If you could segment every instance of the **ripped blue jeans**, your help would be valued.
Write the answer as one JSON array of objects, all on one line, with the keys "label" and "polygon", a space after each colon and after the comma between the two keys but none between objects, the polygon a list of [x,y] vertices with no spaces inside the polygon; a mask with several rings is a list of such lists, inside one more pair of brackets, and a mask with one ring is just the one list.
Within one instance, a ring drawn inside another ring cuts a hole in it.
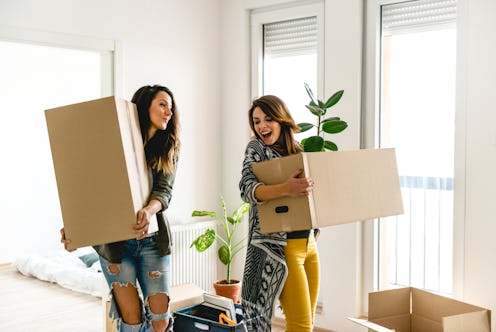
[{"label": "ripped blue jeans", "polygon": [[156,314],[152,312],[147,298],[156,294],[162,293],[169,296],[170,280],[170,255],[166,256],[160,256],[156,244],[155,237],[151,236],[140,240],[132,239],[125,241],[123,258],[121,263],[112,263],[100,256],[100,261],[103,272],[110,289],[112,289],[112,285],[119,284],[122,286],[132,285],[138,289],[137,281],[141,290],[140,298],[142,310],[141,315],[142,319],[140,324],[134,325],[127,324],[123,321],[114,296],[112,296],[110,312],[109,317],[117,321],[117,327],[120,332],[143,332],[154,331],[151,320],[163,320],[169,318],[173,324],[169,308],[165,313]]}]

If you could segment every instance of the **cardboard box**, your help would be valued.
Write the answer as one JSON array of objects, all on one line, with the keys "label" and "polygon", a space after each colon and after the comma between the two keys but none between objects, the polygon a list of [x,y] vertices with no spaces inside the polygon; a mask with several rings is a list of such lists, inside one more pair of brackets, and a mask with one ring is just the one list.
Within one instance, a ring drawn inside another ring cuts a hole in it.
[{"label": "cardboard box", "polygon": [[366,327],[371,331],[386,332],[491,332],[490,310],[472,305],[412,287],[369,293],[369,312],[368,319],[349,318],[355,322]]},{"label": "cardboard box", "polygon": [[307,197],[286,197],[267,201],[259,205],[258,209],[261,231],[265,233],[284,231],[293,231],[317,228],[401,214],[403,213],[403,207],[399,180],[394,149],[366,149],[362,150],[328,152],[306,152],[257,163],[253,165],[253,171],[258,180],[266,184],[275,184],[284,182],[296,169],[304,169],[304,177],[311,177],[314,181],[314,187],[312,193]]},{"label": "cardboard box", "polygon": [[[132,226],[136,221],[136,213],[146,202],[151,189],[140,130],[136,107],[133,103],[116,97],[108,97],[86,102],[50,109],[45,112],[64,226],[67,238],[71,240],[70,249],[91,245],[95,245],[124,240],[136,237],[132,230]],[[150,233],[158,229],[155,217],[150,226]]]},{"label": "cardboard box", "polygon": [[171,286],[170,293],[171,297],[170,308],[171,313],[175,312],[173,311],[184,309],[184,308],[199,304],[203,302],[203,298],[204,290],[198,286],[194,284],[182,284],[182,285]]}]

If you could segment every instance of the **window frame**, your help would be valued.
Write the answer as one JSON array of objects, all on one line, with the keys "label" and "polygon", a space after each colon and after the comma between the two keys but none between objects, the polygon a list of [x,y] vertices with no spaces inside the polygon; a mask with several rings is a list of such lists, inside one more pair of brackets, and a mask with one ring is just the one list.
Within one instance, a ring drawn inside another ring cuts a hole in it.
[{"label": "window frame", "polygon": [[324,3],[320,1],[312,3],[288,6],[286,5],[272,6],[251,10],[250,18],[251,36],[251,98],[253,99],[262,95],[263,91],[263,24],[312,16],[317,16],[317,88],[317,94],[322,95],[324,88],[324,64],[325,56],[324,52],[325,48],[324,28]]},{"label": "window frame", "polygon": [[91,37],[76,35],[59,33],[30,29],[0,25],[0,40],[17,43],[22,43],[75,49],[96,51],[100,52],[101,60],[101,68],[102,74],[106,73],[108,75],[101,75],[101,96],[121,95],[122,89],[122,69],[121,46],[119,41],[108,39]]},{"label": "window frame", "polygon": [[[381,70],[381,6],[410,1],[411,0],[374,0],[366,2],[364,34],[365,50],[363,61],[364,68],[363,91],[363,102],[361,148],[379,148],[379,132],[380,86],[379,82]],[[456,255],[464,251],[464,242],[459,235],[463,228],[465,208],[464,192],[465,188],[465,148],[463,144],[465,134],[463,130],[464,122],[464,114],[460,114],[460,107],[455,106],[455,116],[457,124],[455,128],[455,172],[454,176],[455,180],[453,222],[453,272],[452,276],[453,284],[453,295],[460,294],[463,281],[463,257]],[[364,281],[363,303],[367,303],[367,292],[377,291],[379,286],[378,271],[379,266],[378,257],[378,221],[376,220],[372,223],[365,223],[364,228]],[[457,71],[460,66],[457,59]],[[457,50],[461,49],[458,44]]]}]

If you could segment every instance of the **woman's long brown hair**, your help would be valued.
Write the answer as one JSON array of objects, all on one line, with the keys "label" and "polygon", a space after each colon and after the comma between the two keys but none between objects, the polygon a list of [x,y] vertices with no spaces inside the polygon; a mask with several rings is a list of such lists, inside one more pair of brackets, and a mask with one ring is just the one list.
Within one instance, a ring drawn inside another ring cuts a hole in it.
[{"label": "woman's long brown hair", "polygon": [[[131,101],[137,105],[138,114],[142,138],[145,145],[145,154],[148,165],[157,170],[169,173],[174,171],[180,148],[179,132],[180,128],[177,107],[173,94],[169,88],[159,85],[146,85],[137,90],[133,96]],[[148,131],[151,125],[149,110],[151,103],[159,91],[165,92],[171,97],[172,103],[171,109],[172,115],[165,130],[158,130],[152,137],[148,137]]]},{"label": "woman's long brown hair", "polygon": [[261,138],[255,129],[255,125],[253,121],[253,112],[256,107],[260,108],[264,114],[280,124],[281,128],[281,133],[276,143],[272,147],[276,149],[281,155],[286,155],[298,153],[302,151],[300,144],[295,140],[294,135],[295,132],[299,132],[299,128],[296,124],[291,115],[286,104],[278,97],[273,95],[265,95],[253,101],[248,114],[250,127],[257,138]]}]

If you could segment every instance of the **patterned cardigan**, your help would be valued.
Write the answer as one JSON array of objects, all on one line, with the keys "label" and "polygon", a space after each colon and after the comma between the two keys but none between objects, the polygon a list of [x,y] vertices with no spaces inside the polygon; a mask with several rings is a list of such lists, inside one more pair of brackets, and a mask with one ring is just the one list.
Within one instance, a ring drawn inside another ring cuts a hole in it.
[{"label": "patterned cardigan", "polygon": [[284,248],[286,244],[286,233],[282,232],[266,234],[260,232],[258,213],[258,204],[263,203],[256,200],[254,193],[256,187],[262,184],[253,173],[252,165],[258,162],[277,158],[281,155],[258,139],[249,142],[246,148],[242,171],[242,177],[239,184],[241,192],[241,197],[245,202],[250,203],[249,220],[249,237],[242,286],[242,302],[245,313],[245,317],[249,327],[251,322],[251,329],[258,331],[270,331],[275,302],[279,298],[288,274],[284,253]]}]

